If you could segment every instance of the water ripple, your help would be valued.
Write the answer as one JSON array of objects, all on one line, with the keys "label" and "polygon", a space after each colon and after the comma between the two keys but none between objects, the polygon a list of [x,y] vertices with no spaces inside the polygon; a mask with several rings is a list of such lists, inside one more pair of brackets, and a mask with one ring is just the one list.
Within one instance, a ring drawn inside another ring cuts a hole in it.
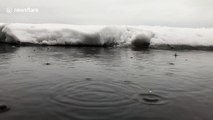
[{"label": "water ripple", "polygon": [[[63,110],[67,110],[72,111],[72,114],[69,114],[73,117],[74,115],[77,119],[83,115],[85,117],[96,119],[100,118],[103,114],[109,116],[104,116],[111,118],[117,116],[126,116],[131,108],[133,108],[140,104],[140,103],[134,100],[133,98],[139,89],[141,87],[134,84],[129,85],[124,82],[110,81],[86,80],[83,80],[81,81],[68,81],[60,84],[53,87],[53,93],[50,99],[51,104],[54,104],[56,107],[63,107]],[[59,109],[58,108],[56,112],[60,112],[62,114],[64,113]],[[91,113],[92,111],[95,113]],[[86,113],[90,113],[90,114],[86,114]]]}]

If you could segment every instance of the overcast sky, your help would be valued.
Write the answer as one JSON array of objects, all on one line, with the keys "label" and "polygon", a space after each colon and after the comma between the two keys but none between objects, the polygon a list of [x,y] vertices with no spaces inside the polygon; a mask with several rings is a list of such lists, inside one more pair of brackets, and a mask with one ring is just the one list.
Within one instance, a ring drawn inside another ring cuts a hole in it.
[{"label": "overcast sky", "polygon": [[[96,24],[113,25],[159,25],[164,26],[187,27],[213,27],[213,0],[0,0],[0,22],[16,22],[39,23],[57,23],[80,24],[87,24],[92,25]],[[20,12],[8,13],[6,12],[7,8],[13,9],[16,8],[36,8],[40,11],[37,13],[24,12],[18,13]]]}]

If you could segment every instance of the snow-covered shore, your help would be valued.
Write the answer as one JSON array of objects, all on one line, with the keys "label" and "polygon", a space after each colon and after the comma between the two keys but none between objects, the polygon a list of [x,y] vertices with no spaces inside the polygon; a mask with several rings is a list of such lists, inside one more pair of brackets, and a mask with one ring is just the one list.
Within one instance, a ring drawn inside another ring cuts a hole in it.
[{"label": "snow-covered shore", "polygon": [[148,26],[106,26],[78,25],[56,24],[20,24],[16,23],[6,24],[0,23],[0,42],[8,43],[21,44],[28,44],[51,45],[83,45],[87,46],[91,45],[98,46],[120,46],[118,47],[127,46],[137,47],[141,48],[149,46],[151,48],[168,49],[172,48],[189,47],[196,48],[200,47],[205,48],[213,47],[213,28],[174,28],[170,27]]}]

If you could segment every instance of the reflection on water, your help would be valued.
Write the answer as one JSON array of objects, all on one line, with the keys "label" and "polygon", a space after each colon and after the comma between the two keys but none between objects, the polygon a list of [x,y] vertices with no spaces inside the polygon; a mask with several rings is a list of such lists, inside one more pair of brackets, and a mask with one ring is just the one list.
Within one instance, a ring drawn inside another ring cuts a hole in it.
[{"label": "reflection on water", "polygon": [[[213,86],[213,73],[212,75],[213,66],[212,61],[213,57],[213,53],[209,51],[167,51],[159,50],[137,51],[125,48],[95,48],[83,47],[79,48],[65,47],[38,47],[20,47],[8,45],[0,45],[0,105],[6,104],[11,108],[8,112],[0,112],[0,119],[5,120],[50,120],[122,120],[207,120],[211,120],[213,116],[209,111],[213,111]],[[174,57],[174,53],[178,53],[179,56]]]}]

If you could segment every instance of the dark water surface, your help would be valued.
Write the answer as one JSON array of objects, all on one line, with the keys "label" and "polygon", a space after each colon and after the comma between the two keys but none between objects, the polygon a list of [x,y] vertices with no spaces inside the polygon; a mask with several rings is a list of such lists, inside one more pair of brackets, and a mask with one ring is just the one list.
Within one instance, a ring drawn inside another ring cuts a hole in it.
[{"label": "dark water surface", "polygon": [[[20,47],[8,45],[0,45],[0,104],[6,104],[11,108],[9,111],[0,113],[0,120],[213,120],[213,51],[176,51],[158,50],[136,51],[126,48],[92,48],[44,47]],[[180,55],[175,58],[174,53]]]}]

